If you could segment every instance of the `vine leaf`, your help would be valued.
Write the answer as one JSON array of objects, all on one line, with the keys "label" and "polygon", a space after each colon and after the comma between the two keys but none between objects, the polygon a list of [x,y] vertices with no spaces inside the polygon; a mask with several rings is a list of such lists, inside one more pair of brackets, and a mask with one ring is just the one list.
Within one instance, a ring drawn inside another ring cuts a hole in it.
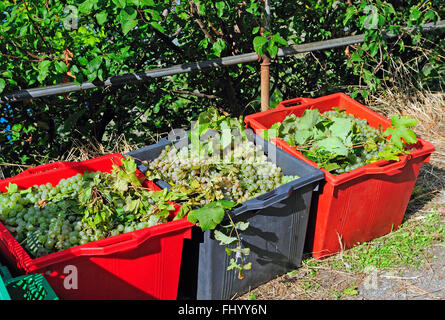
[{"label": "vine leaf", "polygon": [[231,201],[225,200],[220,200],[216,202],[218,206],[219,205],[221,206],[225,209],[229,209],[233,208],[236,204],[236,203]]},{"label": "vine leaf", "polygon": [[415,126],[418,122],[416,119],[408,118],[403,116],[399,118],[398,115],[393,115],[391,121],[393,126],[385,130],[384,134],[387,138],[387,136],[391,136],[390,141],[396,146],[400,149],[403,149],[403,139],[407,144],[412,144],[417,142],[417,138],[415,132],[408,128]]},{"label": "vine leaf", "polygon": [[228,245],[233,244],[238,241],[237,240],[237,239],[238,238],[225,235],[224,233],[218,230],[214,230],[214,236],[216,240],[220,242],[221,245]]},{"label": "vine leaf", "polygon": [[232,259],[231,257],[229,267],[228,265],[227,270],[237,269],[239,270],[238,279],[240,279],[240,280],[244,278],[244,271],[246,270],[250,270],[252,266],[252,263],[250,262],[244,265],[239,265],[233,257]]},{"label": "vine leaf", "polygon": [[239,247],[233,248],[225,248],[226,253],[229,255],[233,254],[234,253],[238,253],[243,255],[246,256],[250,254],[250,248],[242,248],[238,246]]},{"label": "vine leaf", "polygon": [[201,208],[193,210],[188,214],[187,219],[191,222],[195,224],[199,223],[199,225],[203,231],[215,229],[217,225],[219,225],[223,219],[225,215],[225,210],[230,209],[236,205],[236,203],[231,201],[223,200],[217,200],[219,201],[214,201],[206,205]]},{"label": "vine leaf", "polygon": [[345,141],[350,134],[353,127],[353,123],[350,119],[340,118],[334,118],[334,122],[329,128],[329,129],[334,136],[338,137],[343,141]]},{"label": "vine leaf", "polygon": [[348,154],[348,149],[338,137],[330,137],[321,140],[317,142],[318,147],[326,149],[329,152],[336,156],[340,155],[345,156],[349,155]]},{"label": "vine leaf", "polygon": [[230,129],[230,125],[226,122],[222,122],[221,125],[222,132],[221,137],[221,144],[222,149],[224,149],[231,145],[232,139],[232,135]]},{"label": "vine leaf", "polygon": [[279,135],[285,135],[291,133],[295,131],[295,128],[293,128],[293,120],[291,119],[286,119],[280,124],[279,128],[279,132],[278,130]]},{"label": "vine leaf", "polygon": [[128,182],[124,179],[118,175],[115,180],[113,185],[115,189],[119,191],[124,192],[128,190]]},{"label": "vine leaf", "polygon": [[188,203],[184,203],[182,204],[181,205],[179,211],[176,216],[175,216],[173,220],[178,220],[183,218],[191,211],[191,207]]},{"label": "vine leaf", "polygon": [[241,222],[237,222],[235,225],[236,228],[241,231],[245,231],[248,227],[249,226],[249,222],[245,222],[239,221]]},{"label": "vine leaf", "polygon": [[126,210],[129,211],[133,211],[137,209],[139,207],[140,203],[140,199],[136,199],[134,200],[130,200],[126,206]]},{"label": "vine leaf", "polygon": [[268,42],[268,39],[264,37],[260,36],[256,36],[253,41],[254,51],[258,53],[261,57],[264,54],[265,48]]},{"label": "vine leaf", "polygon": [[80,203],[85,204],[90,200],[91,196],[92,189],[91,186],[90,186],[85,189],[81,189],[78,196],[79,200]]},{"label": "vine leaf", "polygon": [[[291,143],[290,142],[291,146],[293,141],[294,142],[299,145],[302,145],[308,141],[312,136],[313,138],[313,133],[311,130],[303,129],[298,132],[298,134],[294,134],[296,135],[289,137],[294,139],[290,141]],[[294,143],[293,144],[295,145],[295,143]]]},{"label": "vine leaf", "polygon": [[4,79],[0,78],[0,93],[3,91],[6,85],[6,81]]},{"label": "vine leaf", "polygon": [[395,152],[391,150],[383,150],[378,153],[379,155],[380,156],[384,158],[385,160],[390,161],[392,160],[397,161],[399,160],[399,158]]},{"label": "vine leaf", "polygon": [[122,164],[121,166],[117,166],[113,164],[113,173],[115,174],[115,178],[114,185],[115,189],[124,192],[128,190],[128,183],[135,187],[139,187],[142,185],[140,181],[146,178],[139,178],[136,173],[137,171],[137,165],[133,158],[128,159],[121,159]]},{"label": "vine leaf", "polygon": [[[316,109],[306,109],[301,117],[298,121],[297,126],[299,130],[304,130],[304,129],[308,130],[313,128],[318,121],[319,119],[320,114],[318,110]],[[289,124],[292,126],[292,123]]]},{"label": "vine leaf", "polygon": [[341,168],[339,164],[333,162],[329,162],[327,163],[323,166],[325,170],[330,171],[328,172]]},{"label": "vine leaf", "polygon": [[18,186],[16,184],[10,183],[9,183],[8,187],[5,188],[8,190],[8,194],[12,194],[16,192],[18,190]]},{"label": "vine leaf", "polygon": [[191,211],[188,215],[188,221],[197,224],[197,222],[203,231],[215,229],[218,224],[223,220],[225,213],[225,209],[221,206],[216,206],[212,207],[206,206],[205,207]]}]

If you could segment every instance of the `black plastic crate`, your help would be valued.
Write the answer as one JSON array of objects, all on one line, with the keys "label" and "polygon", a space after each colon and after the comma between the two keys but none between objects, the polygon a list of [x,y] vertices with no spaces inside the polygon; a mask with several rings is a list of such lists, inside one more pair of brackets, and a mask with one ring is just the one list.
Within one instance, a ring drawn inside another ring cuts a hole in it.
[{"label": "black plastic crate", "polygon": [[[308,220],[309,211],[313,196],[316,197],[319,183],[324,179],[324,173],[287,153],[253,133],[249,133],[247,137],[257,145],[261,145],[268,158],[282,169],[282,173],[286,175],[296,175],[301,178],[290,182],[262,195],[247,201],[232,210],[232,218],[236,221],[245,221],[250,223],[248,229],[239,233],[244,246],[251,249],[250,255],[246,256],[245,263],[252,262],[252,269],[244,273],[245,277],[241,281],[237,277],[237,272],[233,270],[227,271],[231,256],[227,255],[223,246],[213,239],[213,232],[208,231],[204,232],[194,226],[192,239],[186,239],[184,245],[178,294],[178,299],[219,300],[226,300],[245,293],[254,288],[300,266],[302,258]],[[188,141],[187,137],[176,137],[176,140],[163,139],[158,143],[127,153],[137,160],[150,161],[158,157],[165,146],[173,143],[177,148],[187,145]],[[162,181],[154,181],[162,188],[168,188],[168,184]],[[143,173],[148,168],[139,162],[139,168]]]}]

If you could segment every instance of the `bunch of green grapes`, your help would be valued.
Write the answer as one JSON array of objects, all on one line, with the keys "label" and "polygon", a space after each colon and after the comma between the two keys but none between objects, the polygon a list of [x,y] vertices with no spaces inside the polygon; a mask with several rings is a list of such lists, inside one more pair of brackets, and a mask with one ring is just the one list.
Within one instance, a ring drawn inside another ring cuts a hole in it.
[{"label": "bunch of green grapes", "polygon": [[[108,237],[145,228],[166,222],[168,219],[151,214],[147,219],[138,219],[128,207],[130,201],[134,198],[128,193],[120,198],[114,199],[107,205],[111,208],[120,210],[123,215],[110,217],[107,229],[95,227],[84,218],[87,211],[91,214],[91,208],[79,201],[79,193],[94,184],[95,176],[103,176],[108,174],[99,172],[76,175],[66,179],[62,179],[55,187],[50,183],[34,186],[25,190],[19,190],[13,193],[0,193],[0,220],[19,242],[31,253],[36,257]],[[152,205],[145,209],[149,212],[156,204],[153,199],[148,199]]]},{"label": "bunch of green grapes", "polygon": [[172,185],[187,188],[192,186],[192,181],[198,181],[199,189],[203,191],[214,190],[215,199],[202,198],[198,201],[202,206],[214,200],[219,200],[223,199],[241,203],[272,190],[283,184],[299,178],[295,176],[283,176],[281,169],[268,159],[264,153],[261,146],[257,145],[250,141],[246,140],[237,144],[220,159],[198,156],[191,145],[178,149],[173,146],[166,146],[158,157],[147,164],[150,171]]},{"label": "bunch of green grapes", "polygon": [[[331,110],[323,113],[326,117],[346,118],[352,120],[354,124],[354,143],[357,147],[354,151],[354,156],[350,160],[345,167],[337,170],[339,174],[351,171],[372,162],[382,159],[378,153],[385,150],[388,145],[388,140],[386,140],[381,130],[371,127],[366,120],[357,118],[351,114],[347,114],[344,110]],[[373,147],[368,147],[368,143],[372,143]]]}]

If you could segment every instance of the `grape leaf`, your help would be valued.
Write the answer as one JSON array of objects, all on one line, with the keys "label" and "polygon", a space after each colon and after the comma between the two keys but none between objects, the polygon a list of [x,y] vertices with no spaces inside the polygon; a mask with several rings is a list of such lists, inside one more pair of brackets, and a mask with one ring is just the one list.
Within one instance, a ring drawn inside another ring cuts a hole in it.
[{"label": "grape leaf", "polygon": [[249,222],[244,222],[240,221],[235,224],[236,228],[241,231],[245,231],[248,227],[249,226]]},{"label": "grape leaf", "polygon": [[102,222],[103,220],[100,214],[96,214],[94,217],[93,224],[96,225]]},{"label": "grape leaf", "polygon": [[254,51],[258,53],[261,57],[264,53],[264,48],[267,43],[268,43],[268,39],[264,37],[260,36],[256,36],[253,41]]},{"label": "grape leaf", "polygon": [[5,188],[9,191],[6,193],[10,194],[13,194],[14,193],[18,190],[18,186],[16,184],[10,183],[9,183],[8,187]]},{"label": "grape leaf", "polygon": [[313,139],[316,140],[320,140],[324,139],[328,137],[324,128],[322,129],[314,128],[313,131]]},{"label": "grape leaf", "polygon": [[130,174],[132,173],[136,173],[137,169],[137,165],[133,158],[129,158],[126,160],[127,159],[123,159],[121,160],[125,171]]},{"label": "grape leaf", "polygon": [[202,230],[203,231],[215,229],[218,224],[223,220],[225,213],[224,207],[204,207],[202,208],[193,210],[189,213],[187,217],[188,221],[194,223],[198,223]]},{"label": "grape leaf", "polygon": [[[296,146],[296,142],[294,136],[290,135],[289,135],[287,139],[285,140],[288,144],[292,146]],[[297,134],[296,135],[297,137]]]},{"label": "grape leaf", "polygon": [[128,182],[124,179],[119,176],[117,176],[115,180],[113,185],[115,189],[119,191],[124,192],[128,190]]},{"label": "grape leaf", "polygon": [[320,116],[319,111],[316,109],[306,109],[301,117],[298,121],[297,126],[299,130],[309,129],[313,128],[318,121]]},{"label": "grape leaf", "polygon": [[387,136],[391,136],[390,141],[396,146],[400,149],[403,149],[403,143],[402,138],[407,144],[412,144],[417,142],[417,138],[415,132],[407,128],[415,126],[418,122],[417,120],[403,116],[399,118],[398,115],[393,115],[391,121],[393,126],[385,130],[384,134],[387,138]]},{"label": "grape leaf", "polygon": [[32,188],[27,188],[29,189],[20,190],[20,194],[23,194],[21,195],[25,194],[32,193]]},{"label": "grape leaf", "polygon": [[195,127],[196,129],[197,127],[199,136],[201,136],[209,127],[211,123],[217,121],[218,119],[218,111],[214,108],[209,108],[208,110],[199,114],[197,124],[196,122]]},{"label": "grape leaf", "polygon": [[267,130],[263,130],[259,132],[259,136],[265,140],[268,141],[277,137],[280,128],[280,124],[279,123],[275,123]]},{"label": "grape leaf", "polygon": [[312,130],[304,129],[296,132],[292,137],[295,143],[294,142],[294,146],[296,142],[299,145],[301,145],[305,143],[312,137],[313,137],[313,132]]},{"label": "grape leaf", "polygon": [[325,170],[330,171],[331,171],[341,168],[339,164],[330,162],[325,164],[324,163],[323,167]]},{"label": "grape leaf", "polygon": [[175,216],[173,220],[178,220],[183,218],[191,211],[191,207],[188,203],[184,203],[182,204],[181,205],[179,211],[176,216]]},{"label": "grape leaf", "polygon": [[319,148],[323,148],[327,151],[331,153],[335,156],[341,155],[343,156],[347,156],[348,154],[348,149],[339,138],[335,137],[330,137],[321,140],[317,142],[317,144]]},{"label": "grape leaf", "polygon": [[193,180],[191,183],[191,185],[190,185],[192,189],[199,189],[201,186],[200,182],[198,180],[194,179]]},{"label": "grape leaf", "polygon": [[333,118],[334,122],[332,124],[329,128],[330,132],[335,136],[340,138],[341,140],[345,141],[352,131],[353,123],[350,119],[340,118]]},{"label": "grape leaf", "polygon": [[137,199],[129,201],[127,205],[126,206],[126,210],[129,211],[133,211],[137,209],[139,207],[140,203],[140,199]]},{"label": "grape leaf", "polygon": [[91,193],[92,189],[91,186],[85,189],[81,189],[79,193],[79,201],[84,204],[85,204],[89,201],[91,197]]},{"label": "grape leaf", "polygon": [[235,248],[225,248],[225,250],[228,255],[239,252],[240,254],[245,255],[249,255],[250,253],[250,248],[243,248],[237,247]]},{"label": "grape leaf", "polygon": [[295,132],[296,128],[295,124],[295,120],[291,118],[286,118],[288,119],[283,120],[279,127],[279,134],[280,136],[285,135],[290,133]]},{"label": "grape leaf", "polygon": [[364,147],[366,151],[376,151],[378,150],[378,146],[376,142],[373,138],[368,138],[365,143]]},{"label": "grape leaf", "polygon": [[167,218],[168,217],[170,213],[169,210],[165,209],[161,210],[157,213],[157,216],[164,218]]},{"label": "grape leaf", "polygon": [[95,15],[95,16],[99,25],[103,25],[107,20],[108,13],[104,10],[96,14]]},{"label": "grape leaf", "polygon": [[379,152],[378,151],[378,155],[382,157],[386,160],[389,161],[393,160],[398,161],[399,159],[393,151],[389,150],[384,150]]},{"label": "grape leaf", "polygon": [[226,200],[221,200],[213,202],[207,205],[210,207],[216,207],[220,206],[224,208],[225,209],[229,209],[233,208],[236,204],[235,202]]},{"label": "grape leaf", "polygon": [[214,236],[216,240],[220,242],[221,245],[229,245],[234,243],[238,240],[237,239],[236,237],[231,237],[226,235],[220,231],[218,230],[214,230]]},{"label": "grape leaf", "polygon": [[222,132],[221,137],[222,150],[231,145],[232,140],[232,136],[230,128],[230,125],[226,122],[222,122],[221,125]]},{"label": "grape leaf", "polygon": [[[252,265],[252,263],[250,262],[244,265],[239,265],[237,264],[235,259],[232,258],[230,261],[230,265],[227,268],[227,270],[237,269],[241,271],[244,270],[250,270]],[[240,274],[241,276],[243,275],[241,274]],[[240,279],[242,279],[241,277]]]}]

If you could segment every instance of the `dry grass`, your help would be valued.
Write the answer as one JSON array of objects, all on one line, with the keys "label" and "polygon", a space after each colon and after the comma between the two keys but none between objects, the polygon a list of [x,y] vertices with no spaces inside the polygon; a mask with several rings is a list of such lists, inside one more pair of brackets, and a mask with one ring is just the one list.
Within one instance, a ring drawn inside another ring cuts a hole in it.
[{"label": "dry grass", "polygon": [[101,143],[94,139],[88,141],[88,143],[83,143],[77,140],[73,141],[73,147],[67,152],[61,156],[59,160],[64,161],[81,161],[86,160],[108,154],[115,153],[119,153],[124,154],[133,150],[137,148],[138,146],[134,144],[131,144],[126,140],[125,135],[122,134],[113,138],[109,139],[109,143],[105,145]]},{"label": "dry grass", "polygon": [[[113,153],[119,153],[124,154],[145,146],[145,145],[134,144],[129,142],[124,133],[119,135],[112,135],[105,139],[109,142],[102,143],[93,138],[86,143],[78,140],[73,140],[73,147],[57,159],[53,159],[53,161],[81,161]],[[138,134],[147,136],[147,141],[146,145],[156,144],[160,139],[169,133],[152,134],[145,132],[141,132]]]},{"label": "dry grass", "polygon": [[435,146],[435,150],[431,156],[430,163],[425,163],[422,167],[417,180],[416,185],[407,210],[407,215],[411,215],[420,210],[425,210],[430,207],[433,199],[441,196],[445,191],[445,93],[441,92],[433,92],[426,90],[420,91],[410,86],[405,86],[394,88],[388,88],[368,98],[366,104],[369,108],[389,118],[395,114],[406,116],[416,119],[418,123],[414,130],[418,136],[431,143]]},{"label": "dry grass", "polygon": [[306,266],[303,261],[303,266],[293,272],[281,276],[264,285],[260,286],[248,293],[238,298],[241,300],[251,299],[251,293],[256,299],[267,300],[335,300],[349,296],[355,292],[347,290],[354,288],[363,281],[364,275],[345,272],[340,270],[336,270],[328,266]]},{"label": "dry grass", "polygon": [[414,129],[417,135],[435,145],[436,149],[431,158],[431,163],[440,163],[445,166],[445,93],[441,92],[420,91],[411,87],[409,88],[389,88],[374,95],[368,98],[366,103],[369,108],[389,118],[391,115],[396,114],[410,117],[418,120],[418,124]]}]

